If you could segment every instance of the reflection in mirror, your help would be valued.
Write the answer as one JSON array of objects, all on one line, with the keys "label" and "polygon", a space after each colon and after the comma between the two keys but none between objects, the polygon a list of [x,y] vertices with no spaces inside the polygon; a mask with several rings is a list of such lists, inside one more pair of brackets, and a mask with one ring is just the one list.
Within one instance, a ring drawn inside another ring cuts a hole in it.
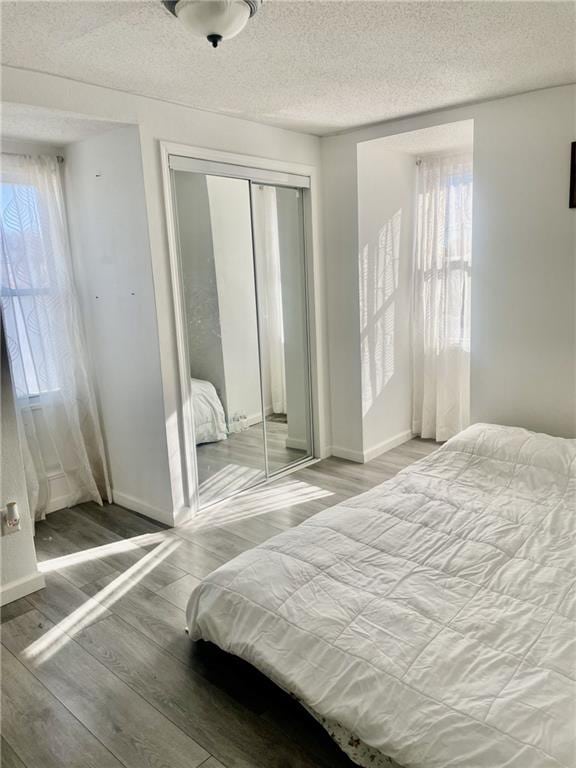
[{"label": "reflection in mirror", "polygon": [[181,267],[196,444],[199,497],[201,506],[229,496],[264,479],[266,475],[252,238],[249,181],[182,171],[172,171]]},{"label": "reflection in mirror", "polygon": [[260,329],[263,399],[265,418],[268,473],[277,472],[312,455],[310,413],[309,366],[303,217],[301,192],[297,189],[252,184],[252,205]]}]

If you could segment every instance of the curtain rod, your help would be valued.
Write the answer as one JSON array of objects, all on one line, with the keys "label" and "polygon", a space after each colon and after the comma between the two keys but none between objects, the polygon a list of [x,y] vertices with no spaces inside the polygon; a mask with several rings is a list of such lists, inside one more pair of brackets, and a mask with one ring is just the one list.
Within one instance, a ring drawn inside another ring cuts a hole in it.
[{"label": "curtain rod", "polygon": [[[21,152],[9,152],[2,150],[1,154],[16,156],[43,156],[40,154],[29,154]],[[60,164],[64,163],[65,159],[63,155],[56,155],[57,162]],[[52,156],[51,154],[47,156]]]}]

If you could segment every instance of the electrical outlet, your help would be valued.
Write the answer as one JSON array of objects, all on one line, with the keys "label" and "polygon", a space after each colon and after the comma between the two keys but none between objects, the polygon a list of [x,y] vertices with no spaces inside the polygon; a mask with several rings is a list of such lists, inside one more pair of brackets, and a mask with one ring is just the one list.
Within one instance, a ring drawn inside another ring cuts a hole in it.
[{"label": "electrical outlet", "polygon": [[21,523],[18,508],[16,502],[9,502],[4,509],[1,510],[1,532],[2,536],[10,535],[10,534],[15,533],[21,530]]}]

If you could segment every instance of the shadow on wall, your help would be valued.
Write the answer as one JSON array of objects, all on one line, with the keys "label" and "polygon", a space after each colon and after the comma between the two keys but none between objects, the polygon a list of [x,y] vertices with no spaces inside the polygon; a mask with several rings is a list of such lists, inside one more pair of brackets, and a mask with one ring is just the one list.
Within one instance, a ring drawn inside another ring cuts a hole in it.
[{"label": "shadow on wall", "polygon": [[362,416],[366,416],[395,373],[395,298],[398,287],[402,217],[402,210],[398,209],[393,215],[379,230],[376,243],[363,245],[360,256],[361,365],[362,369]]}]

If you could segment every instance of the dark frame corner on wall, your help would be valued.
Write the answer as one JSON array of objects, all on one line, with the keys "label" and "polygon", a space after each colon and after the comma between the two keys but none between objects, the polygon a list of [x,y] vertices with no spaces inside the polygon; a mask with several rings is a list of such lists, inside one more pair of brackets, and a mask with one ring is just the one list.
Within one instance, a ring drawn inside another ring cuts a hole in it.
[{"label": "dark frame corner on wall", "polygon": [[571,208],[576,208],[576,140],[571,145],[571,156],[570,179],[569,206]]}]

